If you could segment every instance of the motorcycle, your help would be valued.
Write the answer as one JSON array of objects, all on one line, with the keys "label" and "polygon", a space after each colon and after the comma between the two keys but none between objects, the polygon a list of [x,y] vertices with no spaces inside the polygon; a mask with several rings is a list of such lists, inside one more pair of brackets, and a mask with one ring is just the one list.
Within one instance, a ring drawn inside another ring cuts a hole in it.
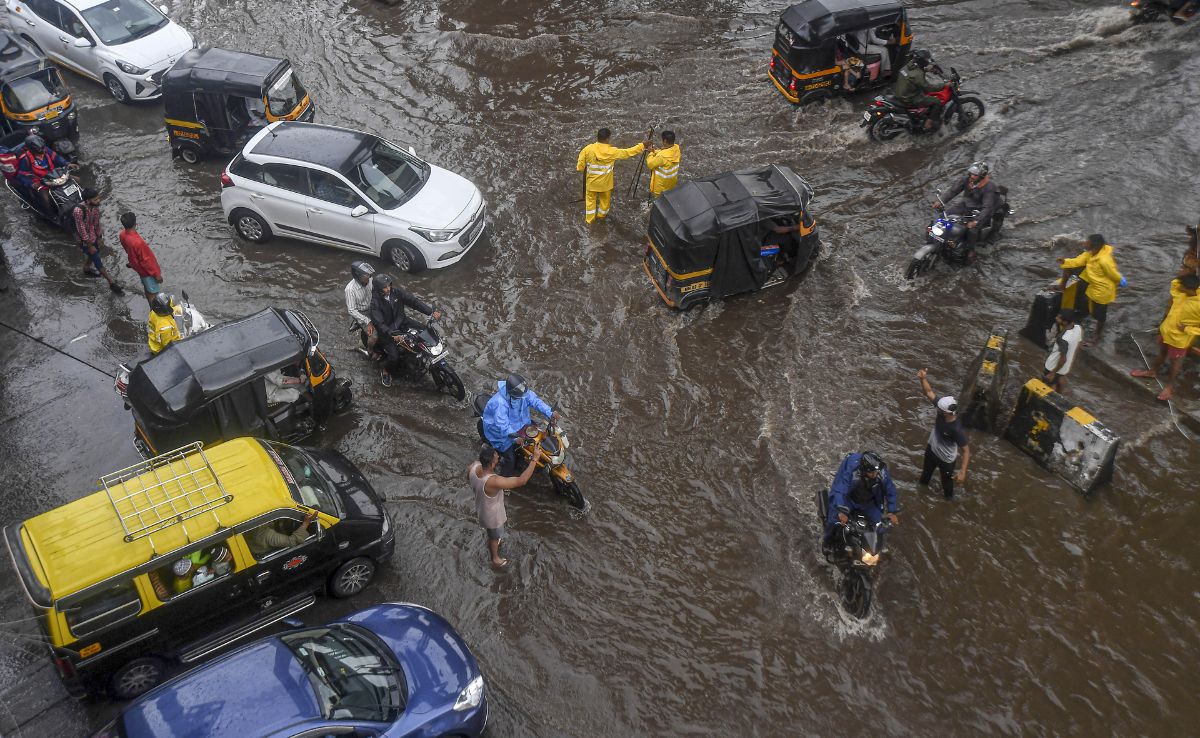
[{"label": "motorcycle", "polygon": [[[969,264],[970,252],[967,245],[968,223],[978,218],[979,211],[973,211],[969,214],[946,214],[939,190],[936,194],[941,214],[928,224],[926,243],[915,252],[905,272],[905,278],[910,280],[922,273],[932,270],[939,260],[958,265]],[[993,241],[998,235],[1007,216],[1014,211],[1007,203],[1007,187],[999,187],[1002,202],[992,217],[990,224],[983,224],[979,241],[980,245]]]},{"label": "motorcycle", "polygon": [[[190,300],[186,291],[181,292],[181,301],[175,305],[175,320],[180,333],[180,340],[187,338],[210,328],[210,324]],[[129,379],[132,368],[129,364],[120,363],[115,374],[114,389],[125,405],[125,409],[129,410],[128,397],[128,387]]]},{"label": "motorcycle", "polygon": [[1135,24],[1153,22],[1166,18],[1177,24],[1181,24],[1186,21],[1173,16],[1181,8],[1187,5],[1190,0],[1131,0],[1130,5],[1130,21]]},{"label": "motorcycle", "polygon": [[[868,109],[864,112],[860,127],[866,127],[869,138],[875,141],[889,141],[906,131],[913,135],[918,135],[933,132],[924,128],[929,108],[925,106],[910,108],[891,95],[881,95],[875,97]],[[943,102],[942,124],[954,123],[959,130],[967,129],[986,114],[984,103],[977,97],[979,93],[961,89],[961,76],[952,67],[950,79],[942,89],[930,94]],[[941,74],[941,68],[934,68],[935,73]]]},{"label": "motorcycle", "polygon": [[[400,346],[410,353],[398,366],[386,368],[395,379],[406,375],[413,379],[418,379],[427,373],[432,377],[439,392],[445,392],[461,403],[466,395],[464,384],[448,359],[449,351],[444,347],[441,336],[435,325],[437,319],[431,318],[422,326],[409,328],[401,337]],[[376,361],[385,361],[385,356],[380,349],[368,350],[368,333],[356,322],[351,322],[350,332],[358,331],[361,347],[360,352]]]},{"label": "motorcycle", "polygon": [[[861,512],[852,512],[847,506],[838,506],[837,510],[850,518],[847,523],[837,525],[834,531],[832,550],[826,553],[826,560],[837,566],[842,575],[839,587],[841,600],[848,614],[858,619],[865,619],[869,614],[873,599],[873,573],[886,549],[883,543],[884,536],[892,526],[886,519],[872,525]],[[829,496],[827,489],[817,492],[817,508],[822,529],[827,515]]]},{"label": "motorcycle", "polygon": [[[36,128],[0,139],[0,169],[4,172],[6,188],[20,201],[22,210],[31,210],[39,217],[69,233],[74,233],[74,222],[72,212],[77,205],[82,204],[82,189],[71,173],[71,169],[58,169],[48,172],[42,179],[50,194],[51,209],[47,211],[39,197],[16,182],[16,172],[20,157],[24,150],[24,136],[37,132]],[[54,142],[53,147],[69,161],[75,147],[66,139]],[[73,161],[69,166],[74,169]]]},{"label": "motorcycle", "polygon": [[[589,505],[567,464],[569,443],[566,431],[561,429],[552,417],[542,424],[531,423],[519,432],[516,443],[522,461],[517,464],[523,469],[534,450],[540,446],[545,452],[537,462],[538,469],[544,469],[556,492],[566,498],[573,507],[586,511]],[[490,394],[480,393],[475,396],[473,406],[477,419],[477,431],[481,440],[486,440],[483,429],[483,412],[490,398]]]}]

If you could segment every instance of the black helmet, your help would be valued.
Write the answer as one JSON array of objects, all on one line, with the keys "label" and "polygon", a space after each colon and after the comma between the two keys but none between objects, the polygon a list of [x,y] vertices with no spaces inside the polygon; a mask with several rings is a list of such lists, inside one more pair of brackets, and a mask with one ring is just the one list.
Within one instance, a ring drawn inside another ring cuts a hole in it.
[{"label": "black helmet", "polygon": [[871,472],[880,472],[885,466],[883,461],[874,451],[867,451],[861,454],[859,465],[859,470],[864,474]]},{"label": "black helmet", "polygon": [[24,142],[26,148],[32,149],[36,151],[42,151],[45,147],[45,141],[40,135],[32,134],[27,136]]},{"label": "black helmet", "polygon": [[990,170],[989,164],[985,161],[976,161],[968,168],[968,174],[981,177],[984,177],[988,175]]},{"label": "black helmet", "polygon": [[926,68],[933,60],[932,53],[928,50],[923,48],[914,50],[911,55],[911,60],[915,63],[922,69]]},{"label": "black helmet", "polygon": [[165,316],[173,315],[174,310],[172,304],[173,300],[170,294],[163,292],[155,293],[155,295],[151,302],[151,307],[154,312],[160,315]]},{"label": "black helmet", "polygon": [[350,267],[352,275],[356,280],[366,277],[370,278],[375,274],[375,270],[368,262],[359,260],[351,263]]},{"label": "black helmet", "polygon": [[373,286],[376,291],[382,292],[385,287],[393,284],[394,280],[389,274],[383,273],[378,273],[373,276]]},{"label": "black helmet", "polygon": [[507,394],[510,399],[519,399],[524,396],[527,390],[527,385],[525,379],[520,375],[516,373],[510,373],[505,381]]}]

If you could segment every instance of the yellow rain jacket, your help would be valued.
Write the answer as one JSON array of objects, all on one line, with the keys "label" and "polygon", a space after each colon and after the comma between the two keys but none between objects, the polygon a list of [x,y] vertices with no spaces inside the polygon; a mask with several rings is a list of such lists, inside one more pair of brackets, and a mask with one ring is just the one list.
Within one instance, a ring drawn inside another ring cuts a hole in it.
[{"label": "yellow rain jacket", "polygon": [[1182,349],[1189,348],[1194,338],[1200,334],[1200,293],[1193,295],[1186,294],[1179,280],[1175,279],[1171,284],[1172,302],[1166,317],[1159,326],[1159,331],[1163,341],[1169,346]]},{"label": "yellow rain jacket", "polygon": [[632,157],[642,153],[645,144],[640,143],[630,148],[619,149],[608,144],[596,142],[584,147],[579,154],[577,162],[577,171],[586,171],[586,191],[591,192],[608,192],[614,188],[613,172],[615,161]]},{"label": "yellow rain jacket", "polygon": [[[167,345],[181,337],[174,315],[170,316],[163,316],[152,310],[148,320],[148,344],[152,354],[156,354],[163,350]],[[174,306],[175,314],[182,315],[182,307]]]},{"label": "yellow rain jacket", "polygon": [[1114,260],[1112,247],[1106,244],[1094,255],[1089,251],[1085,251],[1075,258],[1064,260],[1061,268],[1070,269],[1085,267],[1080,277],[1088,283],[1086,294],[1089,299],[1098,304],[1108,304],[1114,301],[1118,284],[1122,278]]},{"label": "yellow rain jacket", "polygon": [[672,189],[677,185],[681,156],[679,144],[675,144],[670,147],[656,151],[647,157],[646,164],[652,174],[649,185],[651,194],[656,197],[663,193]]}]

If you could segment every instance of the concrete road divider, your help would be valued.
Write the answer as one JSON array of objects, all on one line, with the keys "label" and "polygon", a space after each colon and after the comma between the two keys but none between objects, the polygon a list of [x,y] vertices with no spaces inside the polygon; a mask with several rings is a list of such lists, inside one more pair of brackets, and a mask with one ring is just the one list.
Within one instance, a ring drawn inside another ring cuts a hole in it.
[{"label": "concrete road divider", "polygon": [[1001,335],[992,334],[973,362],[962,390],[958,397],[960,405],[960,414],[964,424],[971,428],[987,431],[996,431],[1008,372],[1006,351],[1007,345],[1007,334]]},{"label": "concrete road divider", "polygon": [[1120,438],[1086,411],[1073,405],[1039,379],[1031,379],[1022,388],[1005,435],[1008,440],[1085,494],[1111,480]]}]

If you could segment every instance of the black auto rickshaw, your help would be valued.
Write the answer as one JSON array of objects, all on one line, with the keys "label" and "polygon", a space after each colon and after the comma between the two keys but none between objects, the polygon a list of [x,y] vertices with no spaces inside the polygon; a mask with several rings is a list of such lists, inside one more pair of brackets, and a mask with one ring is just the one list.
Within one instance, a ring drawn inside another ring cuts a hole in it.
[{"label": "black auto rickshaw", "polygon": [[768,73],[772,82],[790,102],[802,105],[829,98],[835,94],[846,94],[890,84],[907,59],[912,40],[905,9],[898,0],[806,0],[784,10],[777,26]]},{"label": "black auto rickshaw", "polygon": [[807,273],[819,253],[819,240],[815,220],[808,208],[814,191],[801,177],[787,167],[773,165],[687,182],[667,192],[654,201],[649,222],[647,247],[642,265],[662,299],[673,308],[686,309],[709,300],[773,286]]},{"label": "black auto rickshaw", "polygon": [[241,150],[246,141],[269,123],[282,120],[312,122],[315,115],[315,108],[288,60],[217,48],[207,48],[188,51],[166,72],[162,87],[165,121],[173,154],[191,165],[208,156],[228,157]]},{"label": "black auto rickshaw", "polygon": [[9,32],[0,30],[0,136],[18,138],[17,134],[28,132],[34,128],[47,142],[75,136],[77,132],[77,112],[59,70],[39,51],[23,39]]},{"label": "black auto rickshaw", "polygon": [[349,380],[337,379],[333,369],[318,348],[319,332],[300,311],[269,308],[254,315],[219,325],[185,339],[174,341],[158,354],[136,365],[130,372],[125,397],[135,421],[135,447],[146,458],[197,440],[208,446],[243,435],[293,443],[322,428],[332,413],[346,409],[352,400]]}]

